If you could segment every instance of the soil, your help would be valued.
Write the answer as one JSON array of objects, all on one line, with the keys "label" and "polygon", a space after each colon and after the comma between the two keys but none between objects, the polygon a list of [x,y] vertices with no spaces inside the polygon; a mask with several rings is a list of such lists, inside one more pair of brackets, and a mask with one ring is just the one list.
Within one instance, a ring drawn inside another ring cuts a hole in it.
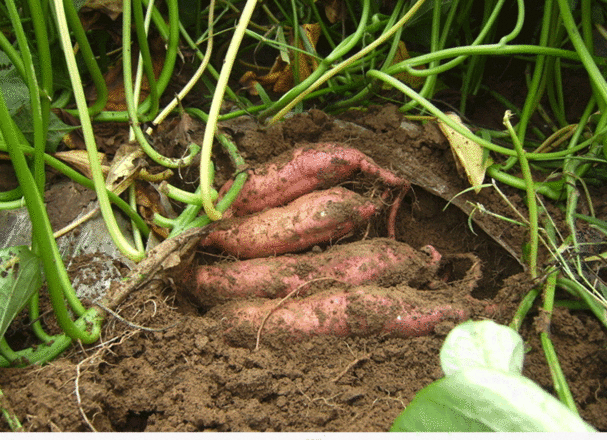
[{"label": "soil", "polygon": [[[261,336],[259,349],[254,350],[254,333],[240,345],[223,337],[225,323],[216,308],[206,306],[179,287],[181,282],[168,271],[130,294],[114,310],[121,317],[108,316],[100,342],[91,346],[73,345],[63,356],[44,366],[0,370],[0,386],[26,431],[334,431],[385,431],[420,389],[442,377],[438,354],[445,337],[457,322],[446,319],[424,336],[405,338],[384,334],[322,335],[295,341]],[[397,238],[417,250],[430,243],[442,256],[441,267],[430,282],[405,281],[415,300],[426,305],[449,304],[466,308],[473,319],[489,318],[508,325],[521,299],[533,285],[520,263],[525,230],[478,211],[471,217],[471,201],[482,205],[488,210],[512,218],[517,216],[491,187],[478,194],[468,192],[446,207],[447,201],[467,187],[465,180],[459,176],[446,140],[434,123],[418,125],[404,120],[394,107],[387,106],[330,117],[319,111],[294,116],[280,124],[261,128],[248,119],[226,122],[219,128],[232,137],[252,167],[304,143],[343,142],[366,153],[380,165],[410,180],[413,185],[398,214]],[[551,326],[551,338],[582,418],[600,430],[607,430],[607,338],[604,330],[590,312],[556,309]],[[552,379],[538,338],[536,305],[520,330],[528,346],[523,373],[554,394]],[[347,238],[345,242],[385,236],[384,222],[376,221],[367,229]],[[79,214],[78,204],[54,197],[51,212]],[[219,183],[230,178],[233,171],[219,149],[216,156]],[[221,258],[201,251],[185,259],[190,264],[209,264]],[[344,184],[361,192],[369,187],[369,180],[361,174]],[[500,186],[510,201],[525,215],[519,193]],[[397,289],[403,280],[383,278],[382,288]],[[484,306],[489,303],[498,304],[490,312]],[[189,131],[194,139],[202,128]],[[597,212],[604,212],[605,206],[596,206]],[[313,249],[322,253],[328,245]],[[13,328],[11,334],[27,331]],[[0,429],[9,429],[2,419]]]}]

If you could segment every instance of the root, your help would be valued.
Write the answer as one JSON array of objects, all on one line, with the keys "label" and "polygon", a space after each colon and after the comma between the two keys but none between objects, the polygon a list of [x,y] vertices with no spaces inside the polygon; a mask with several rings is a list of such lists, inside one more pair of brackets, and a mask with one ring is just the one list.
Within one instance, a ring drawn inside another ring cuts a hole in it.
[{"label": "root", "polygon": [[348,373],[348,371],[357,365],[361,362],[365,361],[370,359],[370,355],[368,354],[367,354],[363,356],[358,358],[357,358],[348,364],[344,370],[337,376],[333,379],[331,381],[332,383],[336,383],[344,376]]},{"label": "root", "polygon": [[303,287],[313,282],[327,280],[339,281],[334,278],[330,277],[323,277],[310,280],[302,284],[293,290],[287,295],[278,302],[275,307],[270,310],[263,319],[260,325],[257,333],[256,340],[255,350],[256,352],[259,348],[261,333],[265,323],[271,314],[279,308],[286,300],[290,298],[298,291]]},{"label": "root", "polygon": [[[112,339],[100,345],[96,351],[90,356],[79,362],[76,367],[75,388],[75,392],[78,409],[86,424],[92,432],[97,432],[97,431],[88,418],[82,406],[82,399],[80,393],[79,381],[82,375],[81,368],[87,362],[91,364],[98,359],[107,351],[111,351],[112,347],[122,344],[129,338],[139,332],[137,331],[128,332],[118,337]],[[118,339],[118,341],[113,343],[112,342]]]},{"label": "root", "polygon": [[[154,332],[159,332],[167,330],[176,326],[182,323],[185,319],[181,320],[170,325],[162,328],[151,328],[138,325],[122,317],[118,314],[112,310],[99,303],[93,303],[98,307],[102,309],[108,313],[121,322],[133,328],[140,330]],[[155,310],[154,315],[156,312],[156,306],[154,302]]]},{"label": "root", "polygon": [[396,220],[397,214],[403,200],[409,189],[409,186],[404,186],[400,191],[391,206],[387,221],[387,226],[388,238],[392,239],[396,239]]}]

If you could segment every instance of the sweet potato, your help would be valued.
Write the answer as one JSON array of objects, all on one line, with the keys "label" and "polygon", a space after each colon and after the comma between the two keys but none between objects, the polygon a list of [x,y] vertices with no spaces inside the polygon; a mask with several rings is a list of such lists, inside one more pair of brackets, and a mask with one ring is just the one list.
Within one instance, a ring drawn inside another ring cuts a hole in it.
[{"label": "sweet potato", "polygon": [[183,291],[189,293],[198,302],[203,305],[212,305],[230,300],[259,297],[272,298],[283,297],[299,287],[297,294],[301,295],[307,291],[311,285],[306,283],[312,279],[327,278],[349,285],[360,285],[374,282],[382,285],[406,283],[413,280],[418,284],[432,280],[438,266],[440,255],[416,251],[405,243],[383,238],[369,240],[335,246],[322,253],[310,253],[299,255],[286,255],[273,258],[259,258],[201,266],[188,273],[186,277],[180,277]]},{"label": "sweet potato", "polygon": [[[269,208],[281,206],[303,195],[315,190],[330,188],[344,181],[358,171],[377,178],[386,185],[408,189],[409,185],[408,181],[380,167],[370,158],[359,151],[342,144],[332,143],[324,143],[301,147],[277,157],[276,159],[248,172],[249,176],[239,195],[224,216],[243,216]],[[230,188],[232,181],[228,181],[220,190],[220,196]]]},{"label": "sweet potato", "polygon": [[306,250],[313,245],[341,238],[363,224],[379,211],[379,207],[370,200],[344,188],[338,187],[327,190],[313,192],[303,196],[286,206],[272,209],[248,216],[222,220],[211,225],[212,230],[201,241],[201,246],[213,246],[220,249],[226,253],[241,258],[256,258]]},{"label": "sweet potato", "polygon": [[301,299],[290,299],[277,306],[276,301],[263,301],[235,302],[213,308],[211,314],[221,317],[224,327],[224,335],[227,343],[238,346],[255,346],[256,335],[263,323],[261,331],[261,341],[266,337],[274,337],[291,342],[321,335],[330,335],[342,337],[353,336],[385,335],[406,338],[427,335],[433,332],[435,326],[442,321],[462,321],[468,318],[468,312],[462,308],[456,308],[451,305],[429,306],[418,306],[410,304],[418,296],[416,291],[382,289],[370,286],[345,290],[336,288]]}]

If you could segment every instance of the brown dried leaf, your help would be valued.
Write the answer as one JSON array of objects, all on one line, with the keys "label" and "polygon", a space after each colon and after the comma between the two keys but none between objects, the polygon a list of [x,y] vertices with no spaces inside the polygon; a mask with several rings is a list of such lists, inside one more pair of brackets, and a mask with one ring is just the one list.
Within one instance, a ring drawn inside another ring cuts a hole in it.
[{"label": "brown dried leaf", "polygon": [[109,16],[112,20],[116,20],[116,19],[122,12],[123,4],[123,0],[87,0],[83,6],[85,9],[99,11]]},{"label": "brown dried leaf", "polygon": [[321,3],[323,3],[325,7],[325,14],[329,22],[333,24],[339,21],[342,21],[345,15],[345,4],[343,0],[325,0]]},{"label": "brown dried leaf", "polygon": [[[83,150],[73,150],[69,151],[66,151],[54,153],[53,156],[58,159],[65,162],[75,168],[91,180],[92,178],[91,168],[88,153]],[[101,164],[102,171],[105,177],[109,172],[110,168],[107,164],[105,153],[98,153],[98,158]]]},{"label": "brown dried leaf", "polygon": [[106,179],[106,185],[108,189],[118,195],[128,188],[132,182],[136,179],[140,171],[146,163],[143,158],[144,153],[137,144],[123,144],[118,150],[111,164],[109,172]]},{"label": "brown dried leaf", "polygon": [[155,233],[164,238],[168,237],[169,229],[158,226],[153,222],[154,213],[158,213],[166,217],[167,213],[162,205],[160,197],[156,189],[151,185],[143,183],[137,182],[135,187],[136,189],[136,199],[140,214],[147,222]]},{"label": "brown dried leaf", "polygon": [[[405,71],[406,72],[401,72],[394,75],[397,79],[415,88],[421,87],[425,80],[425,78],[417,76],[412,75]],[[397,51],[392,61],[391,66],[410,58],[408,51],[404,42],[399,40]],[[418,69],[424,69],[426,65],[421,65],[423,66],[415,67]],[[390,88],[390,86],[386,84],[385,88]]]}]

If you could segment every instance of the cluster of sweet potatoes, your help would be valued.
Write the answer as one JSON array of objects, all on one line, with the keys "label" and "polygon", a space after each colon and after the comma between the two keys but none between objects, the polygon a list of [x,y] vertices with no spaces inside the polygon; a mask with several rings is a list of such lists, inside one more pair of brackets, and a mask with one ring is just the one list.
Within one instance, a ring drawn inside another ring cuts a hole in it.
[{"label": "cluster of sweet potatoes", "polygon": [[[190,268],[181,274],[180,285],[201,305],[214,307],[212,313],[220,316],[226,327],[226,339],[234,345],[250,345],[252,331],[263,329],[264,335],[280,333],[294,339],[324,334],[345,336],[379,333],[407,337],[429,334],[440,321],[467,319],[467,311],[450,305],[429,306],[410,285],[420,285],[435,278],[441,257],[431,245],[421,252],[395,240],[396,213],[409,185],[407,181],[384,169],[358,150],[339,144],[318,144],[298,148],[259,168],[248,170],[248,180],[224,219],[212,224],[200,244],[205,249],[212,248],[239,260]],[[300,253],[319,244],[335,242],[378,218],[388,205],[387,238],[370,239],[342,245],[334,245],[324,252]],[[381,186],[378,197],[370,198],[336,185],[354,176],[357,171]],[[225,193],[232,183],[228,181],[219,194]]]}]

